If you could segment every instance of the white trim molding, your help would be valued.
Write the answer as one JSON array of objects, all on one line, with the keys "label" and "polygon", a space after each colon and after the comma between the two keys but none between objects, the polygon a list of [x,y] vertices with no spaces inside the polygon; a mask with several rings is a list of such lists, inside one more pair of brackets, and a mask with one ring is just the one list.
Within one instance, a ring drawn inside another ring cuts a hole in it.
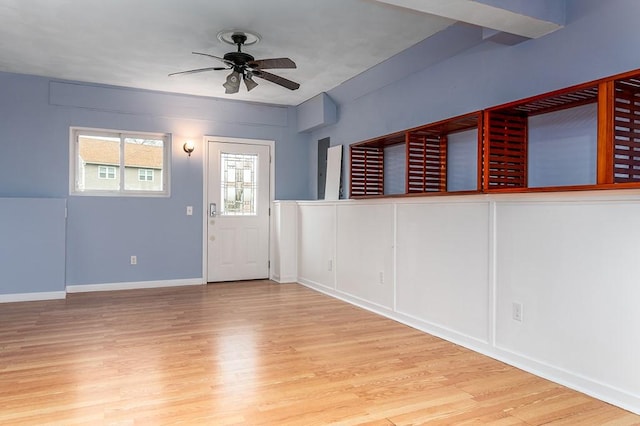
[{"label": "white trim molding", "polygon": [[194,278],[190,279],[178,279],[174,280],[152,281],[131,282],[113,283],[98,284],[76,285],[71,285],[66,287],[66,293],[77,293],[90,292],[107,291],[126,290],[137,289],[160,288],[166,287],[189,286],[206,284],[203,278]]},{"label": "white trim molding", "polygon": [[56,291],[52,292],[41,292],[27,293],[5,294],[0,294],[0,303],[24,302],[35,301],[54,300],[65,299],[66,295],[65,291]]}]

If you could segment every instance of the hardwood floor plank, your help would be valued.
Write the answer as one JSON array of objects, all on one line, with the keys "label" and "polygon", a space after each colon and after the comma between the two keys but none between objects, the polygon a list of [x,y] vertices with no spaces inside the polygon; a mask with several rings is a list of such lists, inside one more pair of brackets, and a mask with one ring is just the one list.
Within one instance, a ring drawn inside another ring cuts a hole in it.
[{"label": "hardwood floor plank", "polygon": [[0,424],[19,425],[104,425],[214,424],[219,425],[436,425],[631,424],[640,424],[640,417],[458,346],[295,284],[280,285],[265,280],[191,287],[71,294],[64,300],[0,304]]}]

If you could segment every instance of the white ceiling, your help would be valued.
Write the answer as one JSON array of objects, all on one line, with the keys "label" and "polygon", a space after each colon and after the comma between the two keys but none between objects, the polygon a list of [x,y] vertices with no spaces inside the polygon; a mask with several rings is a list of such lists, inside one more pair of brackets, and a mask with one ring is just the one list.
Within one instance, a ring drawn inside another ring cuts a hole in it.
[{"label": "white ceiling", "polygon": [[[86,82],[276,104],[297,105],[321,92],[325,92],[444,29],[465,16],[459,11],[476,2],[470,0],[448,0],[460,4],[455,10],[439,10],[436,6],[433,10],[417,7],[406,1],[340,0],[0,0],[0,71],[35,75]],[[195,51],[221,56],[235,48],[219,41],[216,36],[220,31],[229,29],[253,31],[262,36],[260,43],[242,49],[256,58],[289,57],[297,63],[298,69],[276,70],[271,72],[302,84],[299,90],[291,91],[258,78],[259,87],[248,93],[243,85],[237,94],[225,95],[222,85],[228,72],[219,71],[168,77],[173,72],[220,65],[215,59],[190,54]],[[470,22],[491,12],[480,13],[474,8]]]}]

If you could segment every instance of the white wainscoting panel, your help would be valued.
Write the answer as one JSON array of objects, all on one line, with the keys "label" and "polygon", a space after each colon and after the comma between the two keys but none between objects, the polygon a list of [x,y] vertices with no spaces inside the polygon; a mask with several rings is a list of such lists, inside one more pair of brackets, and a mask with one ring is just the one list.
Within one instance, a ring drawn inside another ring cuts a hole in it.
[{"label": "white wainscoting panel", "polygon": [[352,296],[389,309],[393,309],[394,279],[393,250],[394,242],[394,206],[390,204],[378,204],[339,204],[337,208],[337,238],[336,263],[337,289]]},{"label": "white wainscoting panel", "polygon": [[[640,201],[597,201],[520,202],[501,202],[496,205],[496,246],[497,312],[496,345],[500,348],[598,383],[608,383],[612,387],[640,397],[640,249]],[[522,303],[522,323],[512,318],[512,302]]]},{"label": "white wainscoting panel", "polygon": [[297,203],[292,201],[275,201],[273,204],[272,213],[273,227],[272,225],[271,248],[270,256],[271,262],[271,279],[280,283],[296,282],[297,278]]},{"label": "white wainscoting panel", "polygon": [[298,210],[298,275],[301,282],[317,285],[328,288],[335,289],[335,246],[336,242],[335,205],[328,205],[309,203],[300,203]]},{"label": "white wainscoting panel", "polygon": [[398,312],[486,343],[489,338],[489,206],[488,202],[433,202],[429,203],[397,204],[397,305]]}]

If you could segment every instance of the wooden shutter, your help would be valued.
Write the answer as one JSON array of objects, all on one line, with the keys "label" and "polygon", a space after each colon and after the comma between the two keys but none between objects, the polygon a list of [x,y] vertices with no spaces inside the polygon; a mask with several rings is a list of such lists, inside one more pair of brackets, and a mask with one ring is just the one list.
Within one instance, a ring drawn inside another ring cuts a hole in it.
[{"label": "wooden shutter", "polygon": [[350,148],[350,180],[351,184],[350,188],[351,192],[350,196],[384,195],[384,151],[382,147],[362,146],[352,146]]},{"label": "wooden shutter", "polygon": [[484,189],[513,188],[525,188],[527,184],[527,142],[528,138],[527,119],[526,115],[496,111],[488,111],[485,123],[485,140]]},{"label": "wooden shutter", "polygon": [[630,78],[615,82],[614,121],[614,147],[613,170],[615,183],[634,182],[640,182],[640,78]]},{"label": "wooden shutter", "polygon": [[406,193],[436,192],[446,191],[447,139],[445,135],[441,136],[424,132],[417,131],[407,133],[407,141],[406,145],[407,155],[407,177],[406,184],[407,186]]}]

